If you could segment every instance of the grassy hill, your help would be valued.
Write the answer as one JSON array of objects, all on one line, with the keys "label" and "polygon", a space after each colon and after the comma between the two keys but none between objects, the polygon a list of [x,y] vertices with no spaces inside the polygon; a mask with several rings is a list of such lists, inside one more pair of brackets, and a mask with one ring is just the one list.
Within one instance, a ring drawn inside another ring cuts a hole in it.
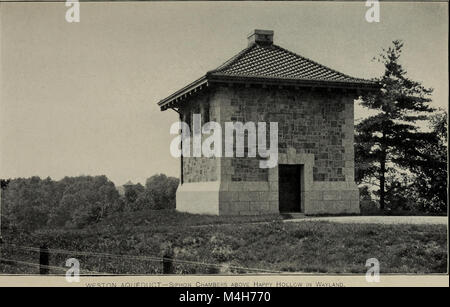
[{"label": "grassy hill", "polygon": [[[365,261],[370,258],[377,258],[381,265],[381,273],[445,273],[447,265],[447,228],[442,225],[406,225],[344,224],[320,222],[283,223],[280,216],[226,217],[207,216],[179,213],[172,210],[147,210],[147,211],[123,213],[111,216],[96,225],[81,229],[47,229],[31,233],[9,232],[3,234],[5,241],[20,246],[38,247],[44,242],[52,249],[126,255],[121,258],[109,256],[91,256],[72,254],[52,254],[50,264],[63,267],[67,258],[74,257],[80,260],[82,270],[119,274],[161,274],[162,265],[160,260],[143,260],[127,256],[161,256],[169,250],[175,259],[221,265],[218,267],[178,262],[175,266],[176,273],[250,273],[234,267],[243,267],[288,272],[343,273],[366,273]],[[4,247],[2,253],[3,258],[37,262],[39,258],[37,252]],[[10,273],[37,273],[35,268],[0,264],[0,271]]]}]

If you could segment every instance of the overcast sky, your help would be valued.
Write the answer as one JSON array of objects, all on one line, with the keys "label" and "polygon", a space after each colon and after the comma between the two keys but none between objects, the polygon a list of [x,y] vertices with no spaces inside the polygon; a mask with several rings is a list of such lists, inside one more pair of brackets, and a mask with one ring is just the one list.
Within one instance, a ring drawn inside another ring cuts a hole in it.
[{"label": "overcast sky", "polygon": [[[178,119],[174,111],[160,112],[156,104],[161,99],[219,65],[245,47],[247,34],[256,28],[274,30],[276,44],[342,72],[358,77],[369,78],[382,74],[382,66],[370,60],[394,39],[403,39],[405,44],[402,61],[410,76],[435,89],[432,106],[447,108],[448,96],[447,3],[381,3],[381,23],[367,23],[364,17],[366,9],[364,2],[302,3],[263,2],[141,3],[126,2],[106,3],[82,3],[81,4],[81,22],[69,24],[65,20],[65,3],[0,3],[1,25],[0,173],[0,177],[28,177],[34,175],[59,179],[64,176],[89,175],[106,175],[117,184],[122,184],[128,180],[143,182],[156,172],[175,176],[179,175],[179,162],[169,154],[169,145],[174,136],[169,134],[169,126]],[[361,117],[365,114],[357,107],[355,117]]]}]

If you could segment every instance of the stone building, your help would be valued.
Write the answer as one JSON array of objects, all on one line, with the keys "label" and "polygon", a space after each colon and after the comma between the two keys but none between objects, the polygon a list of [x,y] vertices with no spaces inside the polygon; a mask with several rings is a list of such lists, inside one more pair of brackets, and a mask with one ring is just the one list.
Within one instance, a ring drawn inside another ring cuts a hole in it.
[{"label": "stone building", "polygon": [[256,30],[248,37],[248,47],[214,70],[207,72],[204,76],[184,87],[158,103],[161,110],[173,109],[179,113],[181,120],[191,125],[193,114],[202,114],[202,122],[215,121],[223,127],[226,122],[278,122],[278,164],[271,168],[260,168],[259,161],[264,158],[258,157],[181,157],[181,178],[176,197],[177,210],[187,212],[220,215],[239,215],[268,214],[282,212],[301,212],[309,215],[359,213],[359,192],[354,180],[354,101],[362,91],[374,89],[375,85],[372,81],[352,77],[336,71],[273,44],[274,31]]}]

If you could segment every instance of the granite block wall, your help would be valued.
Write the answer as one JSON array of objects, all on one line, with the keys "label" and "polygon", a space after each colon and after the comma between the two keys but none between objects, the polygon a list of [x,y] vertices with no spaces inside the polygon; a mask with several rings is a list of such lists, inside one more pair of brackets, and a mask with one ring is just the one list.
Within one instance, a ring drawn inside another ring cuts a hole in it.
[{"label": "granite block wall", "polygon": [[[225,150],[224,128],[225,122],[278,122],[279,164],[300,164],[304,166],[301,182],[301,194],[302,212],[309,215],[326,214],[359,213],[359,200],[358,189],[354,181],[354,168],[353,127],[354,123],[353,104],[355,94],[336,89],[281,88],[277,87],[245,86],[225,86],[216,86],[207,93],[189,101],[182,109],[183,114],[201,113],[207,111],[210,120],[219,122],[222,127],[222,143]],[[177,192],[177,209],[181,211],[222,215],[240,215],[271,214],[279,212],[278,177],[278,167],[267,169],[259,167],[260,157],[248,158],[224,157],[224,153],[221,158],[184,158],[183,169],[185,184],[180,186]],[[205,183],[210,185],[203,189]]]},{"label": "granite block wall", "polygon": [[[315,181],[346,181],[346,175],[353,177],[354,158],[353,137],[353,97],[340,90],[315,89],[317,90],[287,88],[235,87],[219,87],[217,96],[221,99],[220,106],[221,124],[227,121],[278,122],[279,140],[279,154],[286,153],[288,148],[294,148],[298,153],[313,154],[315,161],[313,171],[313,177]],[[259,169],[257,158],[234,158],[231,165],[234,170],[233,174],[229,180],[236,181],[267,181],[267,169]]]}]

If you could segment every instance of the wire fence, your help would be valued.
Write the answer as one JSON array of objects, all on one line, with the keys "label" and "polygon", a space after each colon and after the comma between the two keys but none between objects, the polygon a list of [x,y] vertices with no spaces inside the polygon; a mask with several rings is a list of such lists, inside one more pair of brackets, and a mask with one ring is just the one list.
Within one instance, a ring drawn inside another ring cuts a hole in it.
[{"label": "wire fence", "polygon": [[[41,274],[48,274],[55,271],[54,275],[64,273],[70,268],[62,266],[49,265],[50,259],[60,264],[65,263],[67,259],[75,257],[82,257],[87,261],[83,261],[84,264],[98,265],[102,261],[88,261],[85,259],[94,257],[101,260],[105,258],[117,260],[117,265],[125,267],[125,264],[138,261],[152,264],[153,268],[145,270],[146,266],[144,266],[145,273],[158,274],[191,273],[196,270],[182,269],[177,271],[176,266],[201,267],[203,272],[206,271],[210,273],[219,273],[224,269],[228,272],[241,273],[280,274],[282,271],[277,271],[224,264],[212,263],[178,259],[168,255],[162,256],[149,255],[143,256],[124,254],[116,254],[96,252],[78,251],[73,251],[61,249],[53,249],[46,246],[36,247],[22,246],[15,244],[5,242],[1,244],[2,252],[11,255],[24,256],[31,260],[22,260],[5,258],[0,255],[0,263],[17,266],[17,265],[38,268]],[[108,268],[115,268],[111,271],[103,270],[80,270],[80,273],[86,275],[102,275],[143,273],[143,269],[138,272],[128,271],[125,269],[120,272],[113,264]],[[36,253],[39,257],[39,263],[33,262],[32,259],[36,259]],[[30,257],[30,253],[34,253],[34,257]]]},{"label": "wire fence", "polygon": [[[64,274],[66,273],[68,269],[67,267],[63,267],[47,265],[40,264],[23,261],[15,260],[10,259],[0,258],[0,263],[2,263],[10,265],[21,265],[36,268],[40,270],[45,269],[49,271],[58,271]],[[87,275],[109,275],[106,273],[102,273],[93,271],[85,270],[80,270],[80,273]]]}]

